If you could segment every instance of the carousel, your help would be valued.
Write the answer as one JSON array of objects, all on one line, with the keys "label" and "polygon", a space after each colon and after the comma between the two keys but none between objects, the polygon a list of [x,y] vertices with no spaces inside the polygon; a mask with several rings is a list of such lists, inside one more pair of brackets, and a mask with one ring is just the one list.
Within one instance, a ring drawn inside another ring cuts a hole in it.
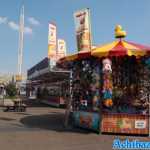
[{"label": "carousel", "polygon": [[75,54],[67,56],[59,60],[58,64],[71,70],[72,74],[70,88],[70,107],[66,107],[71,110],[73,114],[72,121],[74,126],[85,128],[102,133],[111,133],[134,134],[149,134],[149,112],[150,90],[150,47],[135,43],[124,40],[126,33],[119,24],[115,29],[115,36],[116,40],[111,43],[102,45],[93,49],[90,51],[81,51]]}]

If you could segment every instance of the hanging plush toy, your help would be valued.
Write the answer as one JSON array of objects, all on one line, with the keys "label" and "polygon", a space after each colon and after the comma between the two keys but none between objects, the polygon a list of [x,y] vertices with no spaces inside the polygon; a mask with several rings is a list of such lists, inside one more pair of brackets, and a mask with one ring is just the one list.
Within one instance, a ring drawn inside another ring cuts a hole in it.
[{"label": "hanging plush toy", "polygon": [[111,64],[112,66],[111,60],[106,58],[107,59],[104,59],[102,63],[103,63],[103,95],[104,105],[107,107],[111,107],[113,105],[112,96],[112,71]]},{"label": "hanging plush toy", "polygon": [[108,58],[105,59],[102,61],[103,65],[103,72],[112,72],[111,65],[112,64],[110,59],[106,59]]}]

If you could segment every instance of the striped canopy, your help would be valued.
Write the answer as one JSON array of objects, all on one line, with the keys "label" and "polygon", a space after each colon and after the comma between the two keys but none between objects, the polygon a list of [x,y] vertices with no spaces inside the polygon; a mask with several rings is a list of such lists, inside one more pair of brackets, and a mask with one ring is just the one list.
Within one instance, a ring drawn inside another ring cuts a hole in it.
[{"label": "striped canopy", "polygon": [[81,59],[88,58],[92,56],[96,57],[100,57],[117,56],[126,56],[124,55],[131,56],[140,56],[149,55],[150,53],[150,46],[146,46],[139,44],[138,44],[131,42],[126,41],[122,39],[114,41],[112,43],[106,44],[95,48],[90,51],[80,51],[74,54],[69,55],[60,59],[58,62],[60,65],[60,63],[72,61]]},{"label": "striped canopy", "polygon": [[126,56],[124,55],[133,56],[131,55],[136,56],[142,56],[146,55],[150,53],[150,46],[146,46],[139,44],[137,44],[130,42],[120,39],[120,40],[113,41],[112,43],[106,44],[96,48],[92,50],[92,54],[90,55],[97,57],[114,56]]},{"label": "striped canopy", "polygon": [[91,56],[91,51],[80,51],[74,54],[69,55],[64,57],[59,60],[60,64],[61,62],[70,61],[74,61],[74,60],[87,58]]}]

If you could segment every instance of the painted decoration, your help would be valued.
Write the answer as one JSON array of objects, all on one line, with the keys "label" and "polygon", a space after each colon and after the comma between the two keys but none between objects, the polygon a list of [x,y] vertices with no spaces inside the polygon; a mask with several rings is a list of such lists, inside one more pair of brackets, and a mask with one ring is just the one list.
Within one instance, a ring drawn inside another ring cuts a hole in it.
[{"label": "painted decoration", "polygon": [[103,92],[102,90],[103,94],[103,104],[107,107],[109,108],[110,107],[113,105],[112,96],[112,73],[111,64],[111,60],[107,58],[102,61],[103,65],[103,70],[102,68],[103,72]]},{"label": "painted decoration", "polygon": [[102,117],[101,131],[103,132],[112,133],[117,133],[140,134],[148,134],[148,116],[138,115],[121,114],[120,115],[116,114],[103,114]]},{"label": "painted decoration", "polygon": [[78,51],[87,50],[91,50],[91,31],[90,27],[91,29],[90,24],[90,13],[89,9],[83,9],[85,10],[81,10],[74,13],[75,24],[77,44]]},{"label": "painted decoration", "polygon": [[57,33],[56,29],[57,31],[56,26],[57,25],[50,23],[49,26],[48,41],[48,57],[50,60],[50,65],[53,66],[55,65],[56,61],[56,44],[57,46],[56,39],[56,31]]},{"label": "painted decoration", "polygon": [[66,42],[62,39],[58,39],[57,42],[57,60],[61,58],[66,56]]},{"label": "painted decoration", "polygon": [[77,126],[85,128],[90,129],[97,131],[99,130],[99,114],[97,113],[88,112],[80,111],[74,111],[73,114],[74,121],[74,125]]}]

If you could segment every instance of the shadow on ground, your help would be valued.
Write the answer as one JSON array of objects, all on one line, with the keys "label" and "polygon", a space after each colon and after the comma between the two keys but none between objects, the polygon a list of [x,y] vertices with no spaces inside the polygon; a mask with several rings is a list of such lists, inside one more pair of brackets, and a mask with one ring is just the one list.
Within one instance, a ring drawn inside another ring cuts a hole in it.
[{"label": "shadow on ground", "polygon": [[23,102],[28,106],[26,107],[50,107],[47,105],[42,103],[38,100],[30,100],[28,99]]},{"label": "shadow on ground", "polygon": [[[30,116],[26,116],[19,121],[26,127],[30,129],[36,129],[52,131],[56,131],[61,133],[64,132],[69,132],[83,134],[90,134],[94,132],[92,131],[75,127],[71,127],[71,126],[67,128],[64,127],[64,114],[62,113],[56,112],[54,111],[49,114],[39,115]],[[147,135],[133,135],[127,134],[105,133],[101,133],[105,135],[118,136],[125,136],[130,137],[134,136],[141,137],[147,137]],[[96,131],[95,134],[97,134]]]},{"label": "shadow on ground", "polygon": [[53,112],[55,113],[41,115],[27,116],[21,119],[20,122],[25,126],[29,128],[35,128],[47,130],[51,130],[59,132],[70,132],[81,133],[86,134],[93,133],[93,132],[86,130],[83,129],[70,127],[66,128],[64,126],[64,114],[60,113],[56,112],[58,113]]},{"label": "shadow on ground", "polygon": [[[56,106],[52,106],[47,104],[42,103],[42,101],[38,100],[32,100],[28,99],[23,102],[28,106],[26,107],[33,107],[37,108],[41,107],[45,107],[49,108],[49,107],[53,108],[57,108]],[[63,109],[66,107],[64,106],[58,108],[61,108],[59,109]]]},{"label": "shadow on ground", "polygon": [[7,121],[12,121],[17,119],[13,119],[8,117],[0,117],[0,120]]}]

